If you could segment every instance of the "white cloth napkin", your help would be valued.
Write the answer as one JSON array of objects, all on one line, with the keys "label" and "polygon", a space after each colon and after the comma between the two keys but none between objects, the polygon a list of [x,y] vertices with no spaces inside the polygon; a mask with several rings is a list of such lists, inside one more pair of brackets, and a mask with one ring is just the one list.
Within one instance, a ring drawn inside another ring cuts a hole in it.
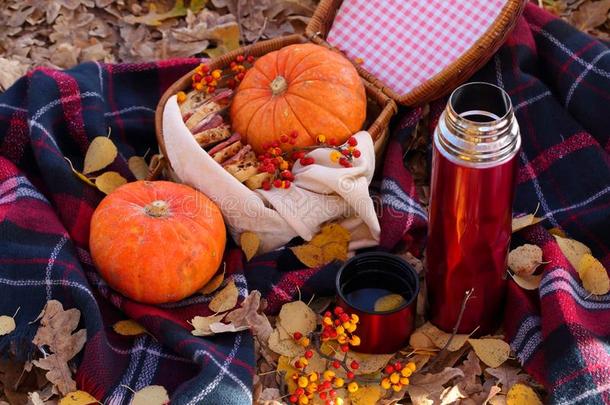
[{"label": "white cloth napkin", "polygon": [[280,247],[298,235],[308,242],[326,221],[337,220],[351,232],[350,250],[378,245],[380,228],[368,187],[373,175],[375,166],[374,146],[370,134],[364,131],[355,134],[361,154],[361,158],[355,159],[351,168],[345,168],[330,160],[331,149],[318,148],[308,154],[316,160],[313,165],[301,166],[297,161],[292,171],[296,179],[289,189],[251,190],[237,180],[207,154],[197,143],[183,121],[175,95],[166,102],[163,113],[163,132],[167,156],[179,181],[192,186],[201,191],[219,206],[233,238],[238,244],[240,234],[245,231],[255,232],[261,238],[261,251],[266,252]]}]

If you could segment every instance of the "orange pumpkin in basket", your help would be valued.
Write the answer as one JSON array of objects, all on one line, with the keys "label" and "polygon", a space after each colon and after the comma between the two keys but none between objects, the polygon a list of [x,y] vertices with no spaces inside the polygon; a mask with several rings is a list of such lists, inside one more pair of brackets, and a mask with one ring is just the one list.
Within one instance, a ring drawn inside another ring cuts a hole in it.
[{"label": "orange pumpkin in basket", "polygon": [[[339,145],[361,128],[366,117],[366,95],[362,81],[353,65],[340,54],[315,44],[295,44],[267,54],[258,59],[247,73],[239,86],[233,99],[230,111],[233,129],[244,136],[246,140],[258,154],[264,151],[263,145],[277,141],[284,150],[290,150],[296,146],[309,146],[315,144],[317,135],[325,135],[327,140],[334,138]],[[291,143],[286,142],[287,137],[295,140]]]},{"label": "orange pumpkin in basket", "polygon": [[112,287],[124,295],[139,302],[155,304],[177,301],[191,295],[206,284],[217,270],[222,260],[226,239],[225,227],[219,208],[203,194],[187,186],[164,181],[137,181],[120,187],[103,199],[92,216],[90,236],[90,249],[93,260],[103,278]]}]

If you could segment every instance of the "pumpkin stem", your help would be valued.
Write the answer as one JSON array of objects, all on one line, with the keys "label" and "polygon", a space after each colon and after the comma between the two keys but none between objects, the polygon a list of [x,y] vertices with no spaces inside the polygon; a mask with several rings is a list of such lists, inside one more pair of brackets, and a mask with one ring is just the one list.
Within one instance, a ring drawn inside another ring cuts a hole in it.
[{"label": "pumpkin stem", "polygon": [[144,208],[145,213],[150,216],[155,218],[168,216],[169,212],[169,205],[166,201],[160,200],[156,200],[146,205]]},{"label": "pumpkin stem", "polygon": [[288,84],[286,80],[283,76],[278,76],[271,82],[270,86],[272,93],[275,96],[280,95],[285,92],[288,86]]}]

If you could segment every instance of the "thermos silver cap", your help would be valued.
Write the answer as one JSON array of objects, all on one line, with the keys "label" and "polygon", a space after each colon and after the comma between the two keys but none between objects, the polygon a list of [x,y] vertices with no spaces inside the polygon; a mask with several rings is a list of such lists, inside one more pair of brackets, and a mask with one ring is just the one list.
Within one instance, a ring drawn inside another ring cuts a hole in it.
[{"label": "thermos silver cap", "polygon": [[450,97],[446,108],[440,117],[438,125],[434,135],[434,142],[441,153],[450,160],[458,164],[481,168],[497,166],[511,159],[519,150],[521,143],[519,127],[513,112],[511,101],[507,93],[499,87],[489,83],[481,82],[472,82],[463,85],[454,90]]}]

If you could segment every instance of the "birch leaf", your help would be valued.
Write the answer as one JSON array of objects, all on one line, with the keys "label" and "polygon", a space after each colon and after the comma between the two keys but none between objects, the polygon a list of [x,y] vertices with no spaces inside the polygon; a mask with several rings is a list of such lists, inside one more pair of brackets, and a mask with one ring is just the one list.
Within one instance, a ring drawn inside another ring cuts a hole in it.
[{"label": "birch leaf", "polygon": [[88,174],[102,169],[111,164],[115,159],[117,157],[118,151],[113,142],[107,136],[97,136],[90,144],[85,156],[83,173]]}]

